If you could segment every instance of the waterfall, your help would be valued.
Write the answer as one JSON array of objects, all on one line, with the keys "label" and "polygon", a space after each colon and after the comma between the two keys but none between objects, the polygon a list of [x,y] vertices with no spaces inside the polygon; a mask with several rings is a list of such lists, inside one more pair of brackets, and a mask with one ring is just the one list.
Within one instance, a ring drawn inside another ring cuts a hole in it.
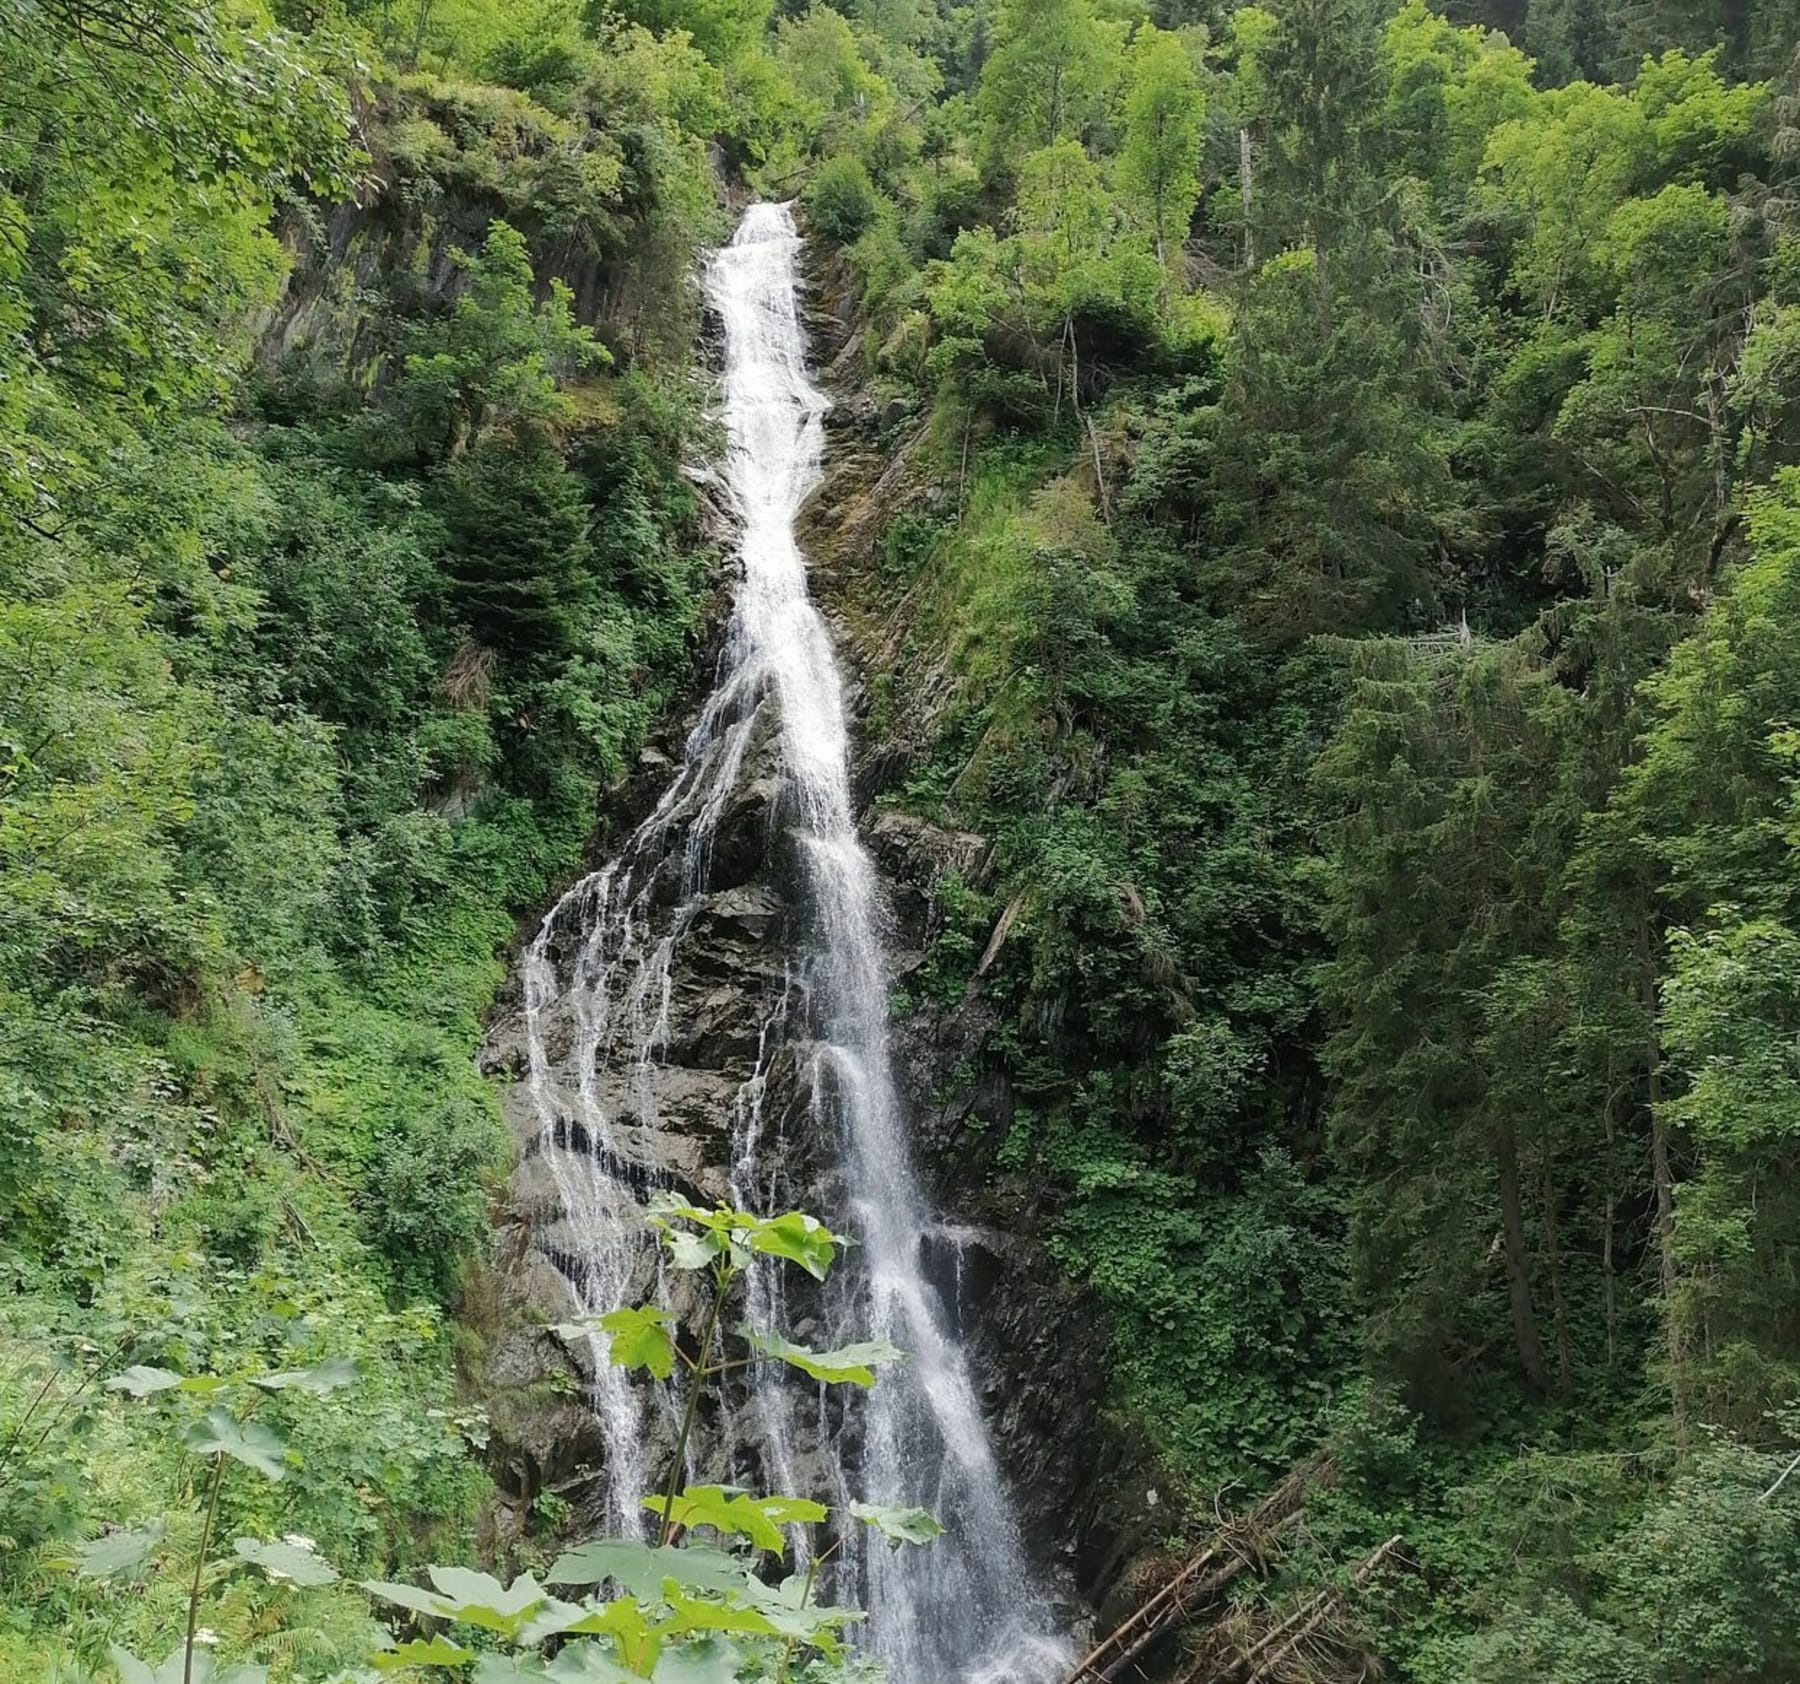
[{"label": "waterfall", "polygon": [[[805,928],[802,962],[771,980],[753,1070],[734,1094],[729,1192],[748,1206],[766,1208],[781,1195],[788,1142],[763,1111],[770,1069],[784,1049],[809,1062],[811,1149],[829,1166],[818,1191],[842,1206],[815,1211],[857,1240],[816,1312],[836,1342],[884,1335],[911,1357],[847,1403],[773,1365],[758,1366],[718,1445],[694,1452],[696,1468],[751,1468],[771,1490],[929,1508],[948,1529],[931,1547],[893,1550],[858,1536],[833,1565],[834,1592],[871,1610],[858,1640],[885,1663],[895,1684],[1038,1684],[1067,1658],[1027,1564],[954,1321],[961,1310],[927,1266],[935,1222],[916,1171],[887,1043],[888,991],[877,875],[855,831],[846,696],[826,625],[811,600],[794,520],[819,477],[826,401],[808,380],[797,304],[799,239],[786,206],[753,205],[707,272],[708,293],[724,328],[725,479],[739,528],[741,573],[717,684],[656,807],[606,868],[579,884],[549,912],[524,959],[525,1092],[562,1214],[539,1242],[585,1312],[603,1311],[659,1288],[641,1210],[660,1173],[645,1141],[656,1128],[657,1084],[685,936],[708,903],[712,848],[772,713],[779,786],[772,803],[795,857]],[[595,1345],[590,1399],[606,1433],[605,1501],[611,1527],[641,1536],[657,1416],[676,1407],[674,1388],[630,1384]],[[783,1275],[763,1262],[748,1280],[750,1321],[779,1326],[788,1315]],[[824,1468],[831,1491],[796,1489],[800,1468]]]}]

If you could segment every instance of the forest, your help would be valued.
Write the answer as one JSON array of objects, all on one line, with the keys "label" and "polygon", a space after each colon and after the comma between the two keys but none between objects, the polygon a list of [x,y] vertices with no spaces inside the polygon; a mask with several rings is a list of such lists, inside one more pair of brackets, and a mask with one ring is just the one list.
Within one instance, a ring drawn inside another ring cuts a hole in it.
[{"label": "forest", "polygon": [[[857,669],[871,808],[984,838],[985,864],[938,880],[924,960],[892,994],[894,1020],[928,1022],[976,997],[993,1017],[959,1171],[1026,1195],[1055,1268],[1104,1322],[1107,1416],[1155,1459],[1169,1540],[1323,1451],[1337,1470],[1274,1571],[1237,1590],[1230,1618],[1277,1623],[1396,1536],[1402,1565],[1357,1584],[1320,1640],[1266,1676],[1311,1684],[1779,1684],[1800,1678],[1800,9],[1774,0],[0,0],[0,1684],[320,1684],[378,1679],[833,1682],[873,1676],[820,1611],[755,1579],[646,1581],[608,1604],[505,1598],[567,1564],[580,1519],[549,1489],[497,1549],[482,1359],[499,1323],[492,1216],[515,1146],[476,1052],[520,940],[620,823],[608,805],[705,675],[730,583],[699,465],[721,449],[699,268],[749,200],[794,200],[841,408],[860,407],[908,494],[824,587]],[[752,1249],[821,1275],[833,1258],[775,1228],[675,1212],[675,1265],[731,1272]],[[657,1546],[696,1524],[759,1542],[770,1513],[677,1508],[672,1487]],[[915,1519],[861,1516],[912,1548]]]}]

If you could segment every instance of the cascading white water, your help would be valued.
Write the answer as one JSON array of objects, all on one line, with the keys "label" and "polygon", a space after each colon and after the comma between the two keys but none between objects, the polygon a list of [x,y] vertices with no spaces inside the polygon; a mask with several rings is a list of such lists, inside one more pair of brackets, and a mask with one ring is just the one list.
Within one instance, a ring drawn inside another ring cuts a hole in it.
[{"label": "cascading white water", "polygon": [[[548,914],[524,961],[527,1088],[563,1211],[555,1258],[585,1311],[626,1303],[645,1269],[641,1202],[655,1176],[636,1143],[655,1103],[644,1077],[665,1050],[670,992],[683,934],[705,897],[709,847],[741,774],[761,704],[772,700],[779,723],[780,812],[796,846],[810,920],[804,975],[790,977],[769,1010],[754,1074],[738,1094],[731,1190],[749,1205],[768,1202],[780,1143],[766,1140],[763,1089],[773,1048],[787,1041],[815,1058],[813,1119],[826,1135],[850,1208],[818,1212],[860,1241],[837,1275],[827,1316],[843,1339],[885,1335],[911,1354],[850,1412],[826,1408],[816,1392],[762,1369],[730,1434],[776,1488],[787,1488],[809,1434],[827,1449],[839,1499],[927,1506],[948,1529],[932,1547],[897,1551],[862,1543],[839,1556],[841,1587],[871,1609],[862,1640],[887,1664],[894,1684],[1031,1684],[1055,1674],[1066,1653],[1032,1581],[951,1316],[926,1270],[925,1242],[934,1222],[913,1165],[887,1044],[888,992],[875,871],[855,832],[845,691],[825,623],[810,600],[795,516],[819,477],[826,401],[808,380],[797,303],[798,236],[786,206],[755,205],[708,271],[708,292],[725,328],[726,478],[740,526],[741,578],[720,675],[668,790],[613,863],[574,889]],[[609,1507],[613,1524],[640,1534],[646,1392],[599,1361],[591,1397],[607,1432]],[[751,1320],[777,1322],[783,1311],[780,1277],[765,1268],[750,1280]],[[551,1018],[567,1026],[575,1085],[559,1079],[546,1045]],[[669,859],[680,859],[673,913],[659,934],[652,912],[669,899]]]}]

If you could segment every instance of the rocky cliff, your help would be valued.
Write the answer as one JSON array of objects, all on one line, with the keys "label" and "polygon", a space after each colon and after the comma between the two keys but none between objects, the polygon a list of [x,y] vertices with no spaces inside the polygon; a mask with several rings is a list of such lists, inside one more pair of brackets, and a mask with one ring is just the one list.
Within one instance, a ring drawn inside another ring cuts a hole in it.
[{"label": "rocky cliff", "polygon": [[[1106,1412],[1106,1327],[1065,1281],[1044,1247],[1034,1184],[996,1169],[988,1143],[1003,1136],[1012,1096],[984,1051],[996,1028],[993,1008],[977,992],[950,1008],[908,1009],[894,1024],[895,1064],[941,1221],[925,1239],[933,1273],[957,1319],[1028,1542],[1077,1625],[1107,1600],[1155,1515],[1148,1458]],[[831,1210],[839,1204],[817,1130],[808,1043],[798,1022],[771,1037],[767,1026],[786,1011],[805,933],[795,863],[781,814],[773,699],[764,698],[746,741],[744,764],[726,809],[710,816],[708,887],[697,902],[684,902],[679,887],[688,818],[677,810],[634,869],[648,914],[668,934],[681,922],[679,957],[654,1008],[661,1057],[647,1063],[622,1046],[589,1047],[568,1017],[539,1027],[559,1092],[579,1086],[582,1058],[597,1060],[600,1101],[618,1122],[609,1145],[570,1138],[574,1150],[610,1152],[609,1173],[679,1188],[706,1202],[727,1197],[748,1094],[755,1093],[768,1170],[759,1202]],[[523,986],[516,974],[491,1028],[483,1065],[504,1078],[519,1157],[499,1219],[507,1312],[486,1364],[501,1498],[499,1536],[516,1539],[538,1494],[553,1491],[591,1521],[608,1446],[596,1421],[588,1345],[553,1331],[570,1314],[582,1269],[540,1141],[540,1112],[527,1091]],[[861,681],[876,676],[888,631],[858,606],[886,523],[911,500],[935,495],[904,447],[884,448],[905,418],[879,415],[857,388],[844,349],[855,321],[821,276],[814,296],[814,341],[836,374],[826,479],[809,504],[804,530],[820,598],[832,612],[842,657]],[[936,827],[887,800],[906,770],[891,748],[858,761],[864,836],[884,879],[891,970],[900,999],[941,929],[945,880],[980,882],[989,865],[986,838]],[[670,719],[602,814],[601,838],[625,836],[662,794],[700,704],[696,695],[685,718]],[[564,975],[578,961],[570,940],[548,945],[547,960]],[[632,1289],[647,1297],[657,1286],[647,1259]],[[789,1307],[806,1337],[805,1303]],[[734,1473],[718,1448],[720,1477]]]}]

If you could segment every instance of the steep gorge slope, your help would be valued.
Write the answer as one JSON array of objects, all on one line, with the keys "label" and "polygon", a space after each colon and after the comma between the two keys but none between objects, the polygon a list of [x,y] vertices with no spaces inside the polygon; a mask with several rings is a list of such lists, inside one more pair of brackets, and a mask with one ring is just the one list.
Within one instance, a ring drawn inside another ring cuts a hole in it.
[{"label": "steep gorge slope", "polygon": [[[507,1077],[519,1162],[503,1224],[516,1323],[500,1342],[490,1374],[512,1400],[500,1415],[511,1525],[547,1489],[598,1524],[633,1525],[616,1498],[664,1455],[670,1424],[647,1420],[587,1340],[544,1329],[578,1310],[665,1292],[637,1235],[644,1189],[661,1184],[693,1198],[834,1213],[844,1200],[829,1063],[821,1063],[809,995],[816,900],[792,790],[793,768],[776,689],[749,668],[743,715],[729,709],[743,653],[720,653],[721,687],[664,747],[648,749],[618,812],[656,800],[622,856],[572,892],[528,944],[484,1059]],[[955,1141],[968,1099],[955,1093],[978,1022],[928,1026],[915,1015],[898,1024],[893,1047],[906,1146],[925,1172],[939,1220],[900,1242],[913,1248],[989,1425],[1029,1552],[1062,1588],[1064,1630],[1108,1594],[1140,1527],[1125,1498],[1133,1452],[1104,1414],[1103,1347],[1090,1306],[1063,1284],[1034,1231],[1029,1186],[993,1191]],[[816,1493],[841,1487],[857,1445],[835,1421],[792,1419],[780,1394],[733,1384],[701,1467],[739,1482]],[[983,839],[866,808],[861,820],[881,874],[887,972],[903,991],[925,961],[945,877],[981,870]],[[832,425],[823,482],[808,505],[807,542],[841,557],[870,517],[863,455],[847,428]],[[983,1617],[960,1607],[951,1577],[932,1563],[933,1599],[947,1631],[974,1631]],[[871,1193],[887,1210],[842,1221],[920,1221],[889,1170]],[[903,1589],[872,1585],[878,1643],[884,1617],[917,1620]],[[785,1304],[804,1338],[838,1318],[812,1298]],[[993,1530],[946,1489],[935,1499],[952,1523]],[[561,1379],[569,1401],[549,1411],[532,1403]],[[1024,1633],[1004,1643],[1009,1665],[1026,1666]],[[837,408],[854,416],[865,400],[845,386]],[[967,1537],[945,1541],[940,1558],[970,1547]],[[908,1433],[909,1456],[930,1454]]]}]

